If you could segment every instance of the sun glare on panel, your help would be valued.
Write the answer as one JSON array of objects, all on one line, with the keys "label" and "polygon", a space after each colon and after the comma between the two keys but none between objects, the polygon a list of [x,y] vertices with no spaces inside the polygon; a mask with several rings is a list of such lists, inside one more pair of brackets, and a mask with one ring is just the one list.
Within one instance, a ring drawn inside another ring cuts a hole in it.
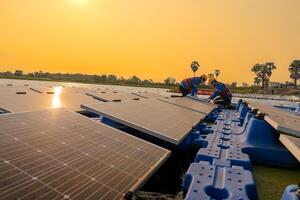
[{"label": "sun glare on panel", "polygon": [[52,101],[52,108],[57,108],[61,107],[61,103],[60,96],[62,92],[62,87],[55,87],[54,89],[54,93]]}]

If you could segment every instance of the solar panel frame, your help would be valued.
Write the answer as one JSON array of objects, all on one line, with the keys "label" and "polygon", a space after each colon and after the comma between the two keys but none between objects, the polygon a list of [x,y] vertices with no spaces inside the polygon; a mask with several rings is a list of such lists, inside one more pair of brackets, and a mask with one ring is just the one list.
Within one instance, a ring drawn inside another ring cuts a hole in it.
[{"label": "solar panel frame", "polygon": [[280,140],[282,144],[284,144],[289,151],[294,155],[296,159],[300,162],[300,138],[290,136],[282,134],[280,134],[279,140]]},{"label": "solar panel frame", "polygon": [[[95,166],[98,166],[101,162],[106,164],[109,173],[105,175],[111,186],[104,184],[101,186],[110,188],[110,192],[116,193],[115,189],[120,187],[128,177],[136,181],[130,183],[128,190],[121,192],[122,197],[129,192],[129,194],[137,191],[153,174],[166,160],[170,155],[170,151],[145,141],[99,123],[78,114],[62,109],[50,109],[48,110],[10,114],[5,114],[0,117],[0,124],[8,126],[11,124],[3,123],[14,119],[14,122],[22,127],[14,126],[7,132],[6,128],[0,130],[0,159],[1,157],[0,168],[3,172],[6,167],[6,173],[0,173],[0,184],[3,180],[3,176],[8,175],[4,181],[17,175],[27,179],[25,183],[29,181],[34,182],[47,182],[42,187],[35,185],[34,189],[41,189],[50,185],[50,192],[55,193],[55,198],[42,198],[45,199],[56,199],[56,197],[61,197],[58,199],[84,199],[82,198],[74,198],[67,193],[63,193],[58,189],[70,191],[73,188],[62,188],[62,186],[53,187],[50,183],[56,185],[55,180],[48,182],[46,180],[50,180],[60,172],[55,168],[57,167],[69,174],[66,184],[75,180],[79,181],[83,180],[85,184],[97,184],[104,177],[95,178],[91,174],[95,172]],[[112,162],[112,164],[107,163],[98,157],[105,153],[102,149],[106,149],[107,156],[111,156],[115,159],[118,154],[126,156],[121,147],[126,147],[130,149],[128,159],[127,156]],[[55,124],[59,130],[44,131],[40,131],[43,123]],[[49,168],[53,171],[47,171],[48,174],[52,172],[51,177],[39,175],[46,167],[45,163],[51,162],[54,168]],[[52,120],[62,112],[65,115],[70,117],[60,119],[63,121]],[[109,170],[120,170],[118,177],[111,177]],[[117,180],[123,174],[122,170],[128,174],[124,179],[114,184],[112,182]],[[7,194],[6,196],[1,195],[0,199],[8,197],[8,193],[0,187],[0,194]],[[32,127],[34,124],[33,118],[37,118],[37,115],[41,117],[36,121],[43,122]],[[123,160],[128,163],[127,168],[120,168],[120,165]],[[75,131],[82,128],[87,129],[86,135]],[[70,137],[66,136],[66,131],[72,132],[75,137]],[[25,134],[23,126],[27,127],[32,132]],[[79,153],[82,156],[84,163],[76,158]],[[81,121],[75,125],[71,123],[73,119]],[[108,129],[110,134],[106,133],[103,139],[104,133],[99,133],[100,130],[106,132]],[[32,149],[28,155],[25,150],[27,147]],[[87,143],[94,148],[88,151]],[[30,190],[24,193],[28,195],[35,191]],[[90,168],[83,169],[83,165],[90,165]],[[135,171],[128,167],[136,164],[133,169],[138,169]],[[93,162],[84,161],[89,158],[92,158]],[[78,179],[71,174],[79,176],[84,179]],[[151,167],[144,173],[146,166]],[[6,145],[13,141],[15,145]],[[12,173],[13,170],[18,171],[18,174]],[[33,167],[25,170],[25,166]],[[14,149],[14,154],[8,150]],[[100,141],[104,141],[105,148]],[[58,176],[57,185],[61,177]],[[145,163],[136,163],[141,160]],[[42,140],[44,136],[48,141]],[[63,154],[59,155],[61,148]],[[80,141],[85,141],[84,146]],[[124,143],[126,137],[128,143]],[[37,158],[30,161],[29,158]],[[152,151],[146,153],[147,149]],[[46,156],[49,160],[46,159],[42,156]],[[156,158],[153,162],[150,159]],[[108,143],[108,141],[113,141],[113,143]],[[7,159],[10,155],[12,159]],[[143,145],[136,147],[137,144]],[[61,159],[67,159],[66,162]],[[63,130],[65,134],[61,134]],[[117,134],[118,138],[114,138]],[[11,173],[14,176],[10,177]],[[45,118],[47,115],[49,119]],[[88,143],[92,142],[92,145]]]},{"label": "solar panel frame", "polygon": [[[90,112],[95,113],[122,124],[148,134],[176,145],[179,145],[184,139],[188,135],[195,125],[199,124],[206,115],[202,113],[192,111],[188,109],[180,107],[170,104],[154,99],[149,99],[135,102],[131,101],[118,103],[108,103],[86,104],[82,104],[82,108]],[[154,113],[156,115],[149,116],[145,110],[147,106],[153,106],[155,103],[155,107],[149,108],[150,112]],[[139,117],[134,117],[124,114],[125,111],[128,112],[135,112]],[[139,121],[141,116],[146,117],[149,121]],[[127,111],[127,108],[126,108],[124,112],[124,107],[129,107]],[[159,122],[163,119],[164,123]],[[118,114],[119,111],[124,113]],[[165,109],[163,112],[160,110]],[[176,124],[173,126],[172,124]]]}]

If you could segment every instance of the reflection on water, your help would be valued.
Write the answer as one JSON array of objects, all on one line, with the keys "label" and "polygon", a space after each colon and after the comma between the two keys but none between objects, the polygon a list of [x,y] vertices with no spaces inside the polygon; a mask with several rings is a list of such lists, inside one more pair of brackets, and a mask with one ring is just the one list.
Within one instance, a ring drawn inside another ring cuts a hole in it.
[{"label": "reflection on water", "polygon": [[54,93],[52,101],[52,108],[57,108],[61,107],[61,103],[60,96],[62,92],[62,88],[60,85],[59,87],[55,87],[54,89]]}]

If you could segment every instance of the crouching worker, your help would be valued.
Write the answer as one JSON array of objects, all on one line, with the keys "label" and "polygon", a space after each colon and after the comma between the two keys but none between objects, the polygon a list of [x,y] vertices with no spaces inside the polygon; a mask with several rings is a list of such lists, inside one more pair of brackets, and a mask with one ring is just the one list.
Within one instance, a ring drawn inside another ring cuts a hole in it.
[{"label": "crouching worker", "polygon": [[219,105],[230,106],[232,98],[232,94],[228,87],[223,83],[219,82],[214,78],[210,78],[209,80],[209,84],[213,86],[215,90],[213,94],[208,98],[208,101],[214,100],[214,103]]},{"label": "crouching worker", "polygon": [[182,96],[188,96],[186,95],[191,94],[193,96],[197,96],[198,87],[201,83],[205,83],[207,79],[207,75],[204,74],[199,77],[194,77],[185,79],[182,81],[181,82],[179,86],[179,90],[182,94]]}]

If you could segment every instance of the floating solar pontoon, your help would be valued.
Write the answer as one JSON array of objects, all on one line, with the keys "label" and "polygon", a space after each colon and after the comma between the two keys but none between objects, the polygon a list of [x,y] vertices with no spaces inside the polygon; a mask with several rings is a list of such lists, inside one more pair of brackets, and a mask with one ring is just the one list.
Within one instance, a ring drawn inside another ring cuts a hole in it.
[{"label": "floating solar pontoon", "polygon": [[123,124],[150,135],[174,144],[177,145],[184,139],[194,126],[200,122],[205,116],[204,114],[197,112],[161,101],[153,99],[147,99],[149,100],[133,101],[124,102],[116,103],[108,103],[86,104],[81,106],[88,111],[101,115],[107,118],[117,122]]},{"label": "floating solar pontoon", "polygon": [[261,112],[265,114],[266,114],[264,118],[270,125],[278,131],[283,133],[300,137],[300,116],[294,115],[296,114],[291,113],[275,108],[271,106],[257,103],[251,101],[249,104],[250,107],[257,109]]},{"label": "floating solar pontoon", "polygon": [[69,199],[77,200],[86,199],[110,199],[122,199],[126,196],[129,197],[141,187],[145,182],[164,162],[171,153],[167,150],[121,132],[117,130],[90,120],[81,115],[60,109],[50,109],[41,111],[0,115],[0,199],[7,199],[11,200],[20,199],[48,200]]}]

